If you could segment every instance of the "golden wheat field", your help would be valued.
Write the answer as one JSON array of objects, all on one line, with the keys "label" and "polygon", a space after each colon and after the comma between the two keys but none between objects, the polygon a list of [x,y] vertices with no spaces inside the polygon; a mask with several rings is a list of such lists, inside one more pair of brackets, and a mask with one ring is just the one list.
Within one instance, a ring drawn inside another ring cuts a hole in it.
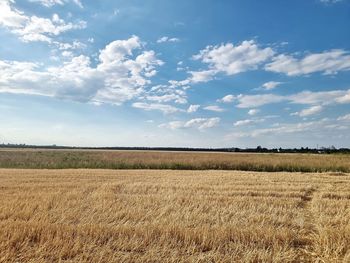
[{"label": "golden wheat field", "polygon": [[0,169],[0,262],[168,262],[350,262],[350,175],[342,173],[305,174],[299,173],[267,173],[228,171],[113,170],[30,170]]}]

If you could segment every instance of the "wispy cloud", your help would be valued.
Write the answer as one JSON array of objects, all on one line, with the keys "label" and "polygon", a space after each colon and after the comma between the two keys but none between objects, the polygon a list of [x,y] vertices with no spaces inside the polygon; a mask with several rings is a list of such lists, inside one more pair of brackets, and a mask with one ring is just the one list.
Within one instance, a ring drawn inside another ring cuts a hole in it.
[{"label": "wispy cloud", "polygon": [[233,125],[237,127],[240,126],[250,125],[253,124],[260,123],[264,121],[264,119],[246,119],[244,120],[240,120],[235,122]]},{"label": "wispy cloud", "polygon": [[305,91],[294,94],[288,95],[263,94],[249,95],[244,95],[242,94],[237,96],[237,107],[242,108],[253,108],[273,103],[287,102],[296,104],[313,105],[323,105],[343,103],[349,103],[350,101],[348,98],[350,98],[350,90],[333,90],[329,91],[318,91],[314,92],[310,91]]},{"label": "wispy cloud", "polygon": [[337,49],[335,50],[327,51],[320,53],[309,54],[302,58],[297,58],[291,55],[287,55],[283,54],[277,56],[273,58],[273,61],[265,66],[265,70],[279,73],[283,73],[289,76],[296,76],[305,75],[317,72],[320,72],[324,74],[335,74],[341,71],[346,71],[350,70],[350,56],[349,52],[341,49]]},{"label": "wispy cloud", "polygon": [[319,105],[318,105],[305,109],[302,110],[302,111],[291,114],[293,115],[297,115],[301,117],[306,117],[312,115],[314,115],[321,112],[323,109],[323,107]]},{"label": "wispy cloud", "polygon": [[277,124],[267,128],[262,128],[246,131],[234,132],[226,135],[227,138],[242,138],[247,137],[254,138],[268,136],[274,136],[288,134],[320,132],[325,133],[334,130],[342,130],[347,129],[348,131],[350,127],[345,126],[337,123],[332,120],[326,118],[317,121],[305,122],[291,123]]},{"label": "wispy cloud", "polygon": [[157,40],[157,43],[173,42],[180,42],[180,39],[178,38],[172,37],[172,38],[165,36],[162,37]]},{"label": "wispy cloud", "polygon": [[37,2],[47,7],[51,7],[55,5],[63,5],[69,2],[72,2],[81,8],[83,8],[83,6],[80,0],[28,0],[31,2]]},{"label": "wispy cloud", "polygon": [[162,113],[169,114],[182,111],[182,110],[173,106],[165,104],[151,103],[136,102],[132,104],[132,107],[142,109],[148,111],[154,110],[164,112]]},{"label": "wispy cloud", "polygon": [[205,110],[217,112],[223,112],[226,110],[216,105],[211,105],[209,106],[204,107]]},{"label": "wispy cloud", "polygon": [[212,118],[198,118],[192,119],[188,121],[174,121],[167,123],[166,123],[159,125],[160,128],[177,129],[192,128],[196,128],[200,130],[204,130],[207,129],[212,128],[218,125],[220,121],[220,118],[216,117]]},{"label": "wispy cloud", "polygon": [[346,115],[338,117],[337,120],[340,121],[350,121],[350,114],[346,114]]},{"label": "wispy cloud", "polygon": [[335,4],[343,1],[345,0],[318,0],[322,3],[327,4]]}]

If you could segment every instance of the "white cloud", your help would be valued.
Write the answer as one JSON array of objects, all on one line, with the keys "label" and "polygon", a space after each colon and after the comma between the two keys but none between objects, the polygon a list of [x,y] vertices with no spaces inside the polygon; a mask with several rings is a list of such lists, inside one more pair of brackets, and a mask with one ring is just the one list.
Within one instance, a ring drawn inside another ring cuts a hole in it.
[{"label": "white cloud", "polygon": [[192,76],[189,79],[191,83],[194,83],[207,82],[213,79],[213,78],[217,72],[214,70],[206,70],[204,71],[189,71],[188,74],[189,72]]},{"label": "white cloud", "polygon": [[250,109],[248,112],[248,114],[252,116],[255,115],[261,111],[258,109]]},{"label": "white cloud", "polygon": [[165,128],[174,130],[177,129],[184,128],[184,122],[182,121],[172,121],[170,122],[161,124],[157,127],[161,128]]},{"label": "white cloud", "polygon": [[131,105],[135,108],[137,108],[142,109],[148,111],[155,110],[160,111],[166,114],[169,114],[181,111],[183,111],[179,109],[170,105],[154,103],[149,104],[149,103],[136,102]]},{"label": "white cloud", "polygon": [[235,122],[233,125],[237,127],[240,126],[244,126],[246,125],[259,123],[264,121],[264,119],[246,119],[244,120],[240,120]]},{"label": "white cloud", "polygon": [[242,95],[242,94],[237,96],[238,103],[237,107],[240,108],[250,108],[257,107],[272,103],[277,103],[285,100],[287,99],[283,96],[271,94],[267,94],[247,95]]},{"label": "white cloud", "polygon": [[161,128],[176,129],[191,128],[195,128],[201,130],[212,128],[218,125],[220,121],[220,118],[216,117],[212,118],[198,118],[192,119],[186,122],[182,121],[174,121],[167,123],[165,123],[158,126]]},{"label": "white cloud", "polygon": [[205,110],[217,112],[222,112],[226,111],[222,108],[216,105],[212,105],[204,107]]},{"label": "white cloud", "polygon": [[[119,40],[113,42],[100,51],[100,60],[96,67],[92,67],[90,58],[82,55],[71,59],[56,67],[42,68],[42,65],[28,62],[6,61],[0,61],[0,92],[35,94],[50,96],[79,101],[89,102],[97,104],[106,103],[119,105],[125,101],[138,97],[145,93],[145,89],[151,82],[149,78],[149,73],[153,71],[155,67],[159,66],[163,63],[157,59],[153,51],[141,50],[140,40],[135,36],[125,40]],[[172,108],[162,107],[163,111],[172,111]],[[156,107],[161,104],[150,104],[149,108]],[[134,54],[138,51],[139,55]]]},{"label": "white cloud", "polygon": [[[63,5],[69,2],[70,0],[28,0],[31,2],[37,2],[44,6],[49,7],[51,7],[55,5]],[[72,2],[79,6],[81,8],[83,8],[83,6],[80,0],[72,0],[71,1]]]},{"label": "white cloud", "polygon": [[100,53],[99,58],[101,62],[102,62],[100,66],[103,67],[114,67],[113,63],[119,63],[119,61],[124,60],[126,56],[128,56],[132,55],[132,51],[141,47],[141,43],[139,38],[136,36],[132,36],[132,37],[126,40],[117,40],[112,42],[105,47]]},{"label": "white cloud", "polygon": [[212,128],[216,126],[220,122],[220,118],[216,117],[212,118],[199,118],[193,119],[187,122],[186,123],[184,127],[199,127],[197,128],[201,130],[203,129]]},{"label": "white cloud", "polygon": [[46,72],[42,72],[38,71],[39,64],[29,62],[9,61],[0,61],[0,92],[18,93],[22,93],[42,95],[47,95],[45,96],[53,95],[53,93],[45,82],[48,82],[50,79],[50,74]]},{"label": "white cloud", "polygon": [[224,103],[229,103],[233,102],[236,98],[236,96],[230,94],[228,95],[227,95],[222,98],[216,101]]},{"label": "white cloud", "polygon": [[324,74],[335,74],[341,71],[346,71],[350,70],[350,57],[349,52],[341,49],[335,49],[337,50],[326,51],[322,53],[318,53],[312,54],[307,55],[303,58],[298,59],[290,55],[286,55],[282,54],[275,57],[272,62],[266,65],[265,68],[268,71],[287,74],[289,76],[295,76],[304,75],[316,72],[321,72]]},{"label": "white cloud", "polygon": [[86,21],[78,21],[74,23],[67,23],[56,14],[53,15],[51,19],[34,16],[29,17],[29,16],[24,15],[24,13],[12,7],[11,2],[13,5],[14,1],[7,0],[0,3],[0,9],[2,10],[0,14],[0,26],[3,26],[7,28],[13,33],[19,36],[20,39],[25,42],[39,41],[51,43],[53,37],[60,35],[62,33],[70,30],[86,28]]},{"label": "white cloud", "polygon": [[160,38],[157,40],[157,43],[173,42],[179,42],[180,40],[179,38],[175,38],[174,36],[174,38],[170,38],[166,36],[164,36]]},{"label": "white cloud", "polygon": [[4,26],[10,28],[21,28],[26,22],[28,18],[20,11],[16,9],[11,7],[11,3],[13,3],[13,1],[9,0],[2,0],[0,3],[0,11],[1,9],[0,16],[0,26]]},{"label": "white cloud", "polygon": [[146,97],[147,100],[161,102],[168,102],[173,101],[176,103],[183,104],[187,103],[187,101],[186,97],[178,94],[174,94],[173,92],[173,94],[155,95],[150,95]]},{"label": "white cloud", "polygon": [[198,110],[200,107],[200,105],[190,105],[188,109],[187,110],[188,113],[193,113],[197,111],[198,111]]},{"label": "white cloud", "polygon": [[63,57],[73,57],[73,53],[70,51],[63,51],[62,54]]},{"label": "white cloud", "polygon": [[235,46],[231,43],[224,44],[213,46],[208,46],[192,57],[195,60],[199,60],[203,63],[208,64],[209,69],[193,71],[187,71],[190,75],[187,79],[180,81],[172,81],[173,84],[177,86],[184,86],[203,82],[207,82],[214,79],[217,74],[222,73],[229,75],[234,75],[243,72],[256,69],[264,62],[270,59],[275,53],[271,48],[260,48],[255,41],[251,40],[252,41],[244,41],[239,45]]},{"label": "white cloud", "polygon": [[239,45],[235,46],[231,43],[224,44],[217,46],[208,46],[197,55],[192,57],[196,60],[200,60],[204,63],[209,64],[209,68],[214,72],[222,72],[228,75],[232,75],[251,70],[257,69],[260,64],[267,61],[269,59],[274,55],[274,51],[270,48],[260,48],[255,41],[251,40],[252,41],[244,41]]},{"label": "white cloud", "polygon": [[346,94],[345,92],[345,94],[341,96],[336,98],[336,100],[335,98],[336,102],[343,104],[348,103],[350,103],[350,90],[348,90]]},{"label": "white cloud", "polygon": [[310,132],[314,135],[316,132],[320,132],[324,133],[326,129],[331,131],[335,129],[342,130],[350,128],[342,125],[335,124],[334,121],[327,119],[321,119],[321,120],[309,122],[292,123],[280,124],[273,125],[268,128],[264,128],[260,129],[250,130],[246,132],[235,132],[227,135],[226,138],[237,138],[250,137],[252,138],[264,136],[275,136],[283,134],[292,134]]},{"label": "white cloud", "polygon": [[346,115],[338,117],[337,120],[340,121],[350,121],[350,114],[346,114]]},{"label": "white cloud", "polygon": [[305,91],[294,94],[281,96],[283,95],[267,94],[245,95],[241,94],[236,97],[238,102],[237,108],[253,108],[273,103],[286,102],[297,104],[312,105],[323,105],[343,103],[350,103],[349,96],[350,98],[350,90],[333,90],[329,91],[319,91],[317,92]]},{"label": "white cloud", "polygon": [[282,82],[270,81],[271,82],[267,82],[262,85],[263,88],[267,90],[271,90],[276,88],[278,86],[282,84]]},{"label": "white cloud", "polygon": [[342,0],[318,0],[322,3],[327,4],[333,4],[344,1]]},{"label": "white cloud", "polygon": [[345,104],[344,98],[346,98],[347,94],[350,94],[350,90],[333,90],[329,91],[318,91],[314,92],[308,91],[303,91],[296,94],[293,94],[285,97],[290,101],[293,103],[300,104],[320,104],[325,105],[335,103],[341,103],[343,100]]},{"label": "white cloud", "polygon": [[85,44],[79,41],[76,40],[71,43],[65,43],[56,41],[52,42],[57,46],[59,50],[70,50],[83,49],[87,46]]},{"label": "white cloud", "polygon": [[312,115],[319,113],[323,110],[323,107],[319,105],[315,105],[317,106],[313,106],[309,108],[303,110],[296,114],[299,115],[300,117],[304,117]]}]

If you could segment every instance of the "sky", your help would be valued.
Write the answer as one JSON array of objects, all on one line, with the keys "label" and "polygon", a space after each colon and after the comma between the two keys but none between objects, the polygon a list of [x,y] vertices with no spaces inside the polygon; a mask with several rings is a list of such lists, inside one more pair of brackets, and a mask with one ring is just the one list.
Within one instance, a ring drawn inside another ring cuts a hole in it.
[{"label": "sky", "polygon": [[321,146],[350,147],[350,0],[176,0],[0,0],[0,143],[19,143],[43,145],[94,146],[213,147],[311,147]]}]

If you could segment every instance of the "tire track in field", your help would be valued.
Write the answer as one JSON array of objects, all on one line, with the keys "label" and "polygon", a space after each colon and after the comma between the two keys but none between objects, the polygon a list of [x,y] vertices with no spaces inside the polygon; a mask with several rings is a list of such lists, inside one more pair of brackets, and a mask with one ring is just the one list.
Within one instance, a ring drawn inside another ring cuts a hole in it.
[{"label": "tire track in field", "polygon": [[320,200],[323,193],[333,187],[333,184],[328,182],[324,182],[319,185],[307,187],[304,192],[298,205],[303,211],[303,228],[301,232],[303,242],[301,246],[299,246],[299,255],[298,262],[324,262],[314,250],[314,245],[316,240],[319,236],[319,231],[317,225],[317,214],[312,210],[318,200]]},{"label": "tire track in field", "polygon": [[315,262],[315,256],[312,252],[313,242],[314,238],[317,234],[317,230],[315,224],[315,218],[314,214],[312,210],[312,204],[314,201],[315,194],[319,191],[317,186],[308,186],[305,190],[298,204],[298,206],[302,211],[303,216],[301,224],[303,229],[300,232],[301,238],[299,239],[298,250],[298,262]]}]

